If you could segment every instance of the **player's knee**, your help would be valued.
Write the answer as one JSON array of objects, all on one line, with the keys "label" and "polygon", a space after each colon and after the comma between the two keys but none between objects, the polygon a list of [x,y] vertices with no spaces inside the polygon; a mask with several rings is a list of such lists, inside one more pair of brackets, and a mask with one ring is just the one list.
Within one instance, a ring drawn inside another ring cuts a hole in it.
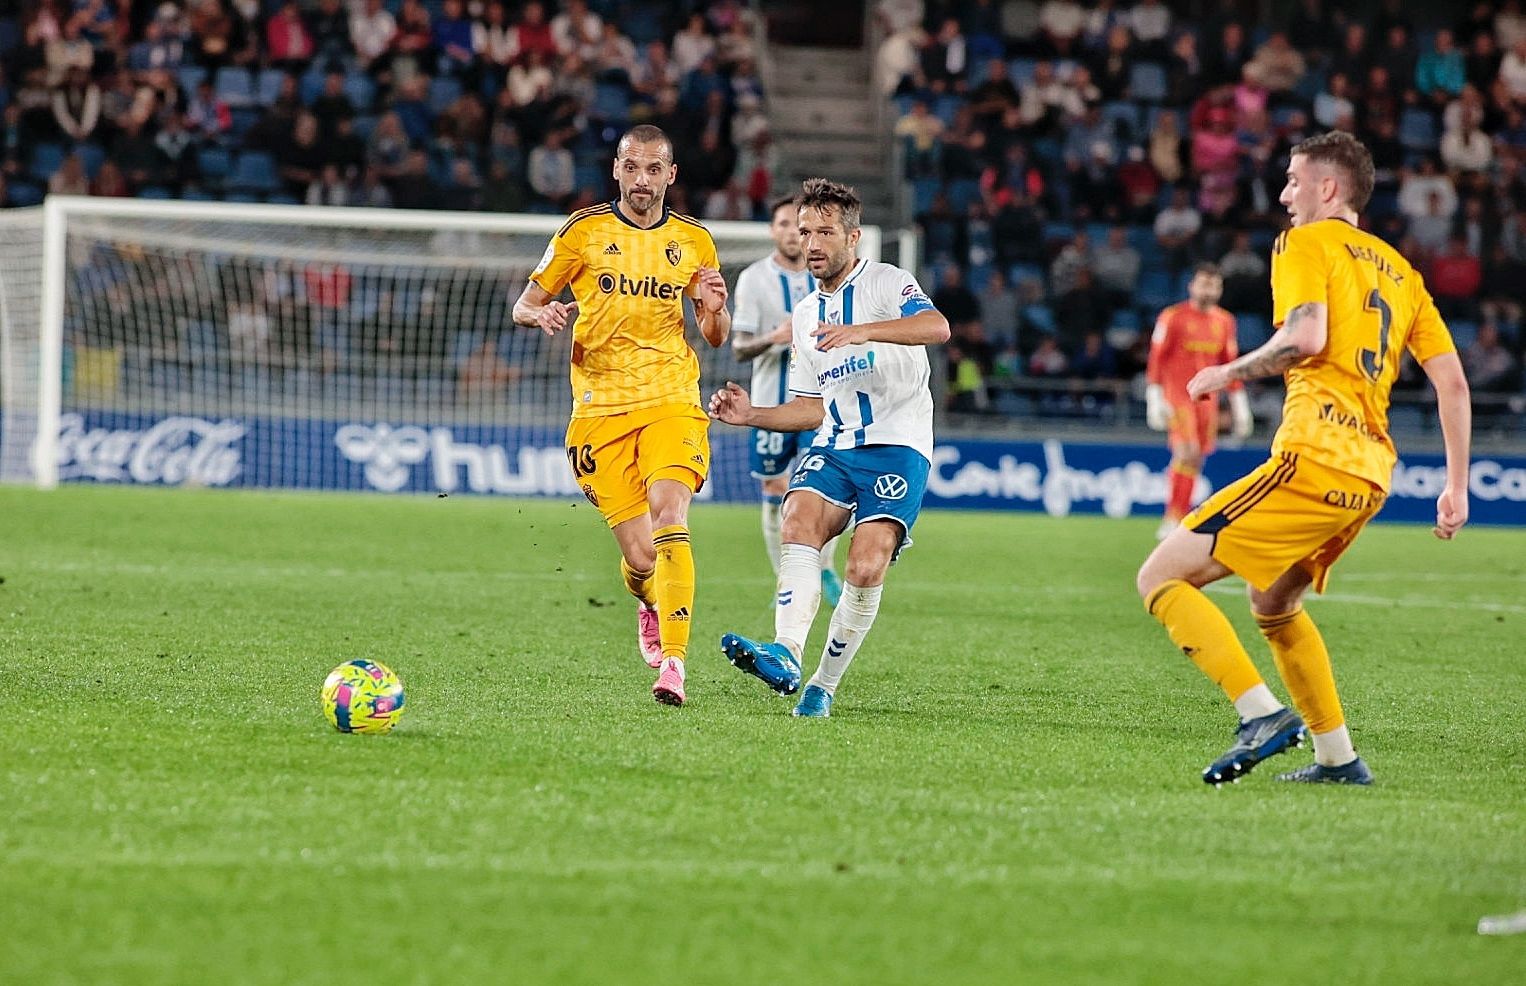
[{"label": "player's knee", "polygon": [[654,544],[649,543],[627,544],[622,545],[622,554],[627,565],[636,572],[650,572],[654,569],[656,561],[656,552]]},{"label": "player's knee", "polygon": [[1136,588],[1141,598],[1146,600],[1165,579],[1156,572],[1155,568],[1151,563],[1151,559],[1147,559],[1140,567],[1136,574]]},{"label": "player's knee", "polygon": [[849,584],[860,587],[870,587],[883,584],[893,550],[889,553],[876,552],[873,556],[854,556],[851,552],[846,567],[846,580]]}]

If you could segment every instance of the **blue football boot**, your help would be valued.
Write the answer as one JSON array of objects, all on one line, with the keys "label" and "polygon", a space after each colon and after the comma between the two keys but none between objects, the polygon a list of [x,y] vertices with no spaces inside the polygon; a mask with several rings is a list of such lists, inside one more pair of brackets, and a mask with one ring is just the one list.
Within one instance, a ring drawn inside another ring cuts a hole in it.
[{"label": "blue football boot", "polygon": [[841,598],[843,584],[839,575],[829,567],[824,567],[821,571],[820,578],[822,597],[823,602],[830,608],[836,608]]},{"label": "blue football boot", "polygon": [[768,643],[757,642],[733,633],[726,633],[721,640],[721,649],[730,663],[739,669],[758,678],[780,695],[792,695],[800,688],[801,670],[798,663],[785,645],[776,642]]},{"label": "blue football boot", "polygon": [[1279,781],[1360,785],[1365,786],[1373,783],[1373,774],[1361,758],[1358,757],[1349,763],[1334,767],[1313,763],[1293,771],[1277,775]]},{"label": "blue football boot", "polygon": [[801,697],[791,714],[796,717],[809,718],[829,718],[833,699],[833,695],[819,685],[813,684],[807,684],[802,692]]},{"label": "blue football boot", "polygon": [[1241,722],[1236,733],[1236,742],[1229,750],[1205,769],[1202,776],[1205,783],[1216,786],[1237,781],[1261,761],[1298,746],[1303,742],[1305,726],[1300,717],[1290,709],[1284,708],[1274,713]]}]

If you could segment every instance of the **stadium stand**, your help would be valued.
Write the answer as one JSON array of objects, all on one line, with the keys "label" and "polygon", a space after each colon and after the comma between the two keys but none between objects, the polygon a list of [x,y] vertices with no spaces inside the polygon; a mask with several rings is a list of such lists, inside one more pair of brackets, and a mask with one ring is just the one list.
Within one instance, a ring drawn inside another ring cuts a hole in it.
[{"label": "stadium stand", "polygon": [[[1238,14],[1246,4],[1051,0],[877,0],[872,5],[892,124],[904,157],[906,215],[922,232],[924,275],[932,287],[953,267],[976,312],[948,348],[949,407],[987,415],[1031,407],[1072,417],[1138,417],[1137,381],[1156,311],[1183,296],[1184,273],[1200,258],[1222,262],[1242,344],[1251,346],[1270,332],[1265,256],[1283,215],[1276,201],[1289,147],[1328,126],[1352,128],[1373,150],[1380,177],[1366,221],[1421,266],[1453,324],[1480,397],[1503,409],[1486,420],[1519,430],[1526,401],[1521,373],[1526,272],[1526,20],[1515,1],[1459,5],[1455,15],[1420,2],[1278,4],[1270,20]],[[775,188],[765,94],[756,67],[767,5],[725,0],[175,0],[134,4],[97,0],[28,0],[0,5],[0,206],[34,206],[46,192],[560,213],[607,197],[610,145],[626,125],[652,121],[676,136],[683,180],[669,192],[674,209],[714,219],[760,218]],[[1075,367],[1082,367],[1110,399],[1075,398]],[[1005,397],[1011,391],[1042,392],[1043,400]],[[1275,387],[1260,388],[1265,407],[1276,405]]]},{"label": "stadium stand", "polygon": [[[1522,406],[1522,307],[1526,289],[1526,22],[1517,3],[1459,5],[1453,12],[1418,3],[1338,4],[1316,0],[1276,5],[1270,22],[1236,14],[1246,5],[1208,4],[1211,14],[1155,0],[1082,4],[1069,0],[944,3],[884,0],[877,4],[880,52],[908,181],[906,200],[922,233],[926,267],[937,284],[947,268],[958,268],[981,316],[962,321],[949,348],[949,407],[1000,413],[1030,405],[1064,415],[1110,416],[1110,404],[1078,398],[1077,377],[1098,372],[1117,378],[1116,397],[1126,397],[1147,350],[1147,331],[1160,308],[1184,297],[1184,274],[1195,260],[1219,261],[1227,274],[1225,305],[1237,314],[1241,346],[1259,346],[1271,332],[1265,258],[1272,236],[1286,222],[1277,201],[1290,148],[1304,137],[1336,126],[1357,133],[1374,152],[1379,182],[1364,220],[1420,267],[1450,320],[1488,427],[1520,429]],[[1423,386],[1412,370],[1401,383],[1415,400]],[[1280,389],[1266,385],[1262,400],[1274,416]],[[987,313],[1014,306],[1016,319]]]}]

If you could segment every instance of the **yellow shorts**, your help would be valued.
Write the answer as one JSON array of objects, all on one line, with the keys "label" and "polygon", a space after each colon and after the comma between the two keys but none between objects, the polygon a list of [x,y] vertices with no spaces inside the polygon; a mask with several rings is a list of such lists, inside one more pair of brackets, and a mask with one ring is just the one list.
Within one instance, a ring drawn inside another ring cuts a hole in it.
[{"label": "yellow shorts", "polygon": [[708,440],[708,416],[696,405],[677,404],[646,408],[624,413],[571,419],[566,435],[566,450],[570,466],[585,496],[602,514],[610,528],[647,512],[647,488],[658,479],[675,479],[698,493],[707,475],[710,455]]},{"label": "yellow shorts", "polygon": [[1213,557],[1258,589],[1264,590],[1295,565],[1310,573],[1315,591],[1324,592],[1329,570],[1385,502],[1386,493],[1374,483],[1292,453],[1280,453],[1235,482],[1218,491],[1183,520],[1185,528],[1214,536]]}]

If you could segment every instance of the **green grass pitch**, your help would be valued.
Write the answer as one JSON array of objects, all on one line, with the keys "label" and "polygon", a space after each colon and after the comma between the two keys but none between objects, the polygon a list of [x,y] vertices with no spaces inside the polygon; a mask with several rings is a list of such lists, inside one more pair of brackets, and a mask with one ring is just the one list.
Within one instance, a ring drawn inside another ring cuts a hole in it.
[{"label": "green grass pitch", "polygon": [[[554,502],[72,488],[49,493],[0,489],[5,525],[0,592],[0,981],[8,983],[945,983],[1517,983],[1526,968],[1526,938],[1480,938],[1477,917],[1526,907],[1526,531],[1469,529],[1448,545],[1418,527],[1374,526],[1336,571],[1330,597],[1310,604],[1331,645],[1355,738],[1379,779],[1371,790],[1286,787],[1271,776],[1310,757],[1296,750],[1221,792],[1203,786],[1198,771],[1231,741],[1232,710],[1145,615],[1132,586],[1153,522],[931,512],[889,581],[880,617],[827,722],[792,721],[788,703],[723,663],[715,643],[723,630],[769,633],[771,585],[753,508],[697,506],[692,519],[700,575],[687,707],[655,705],[609,537],[589,507]],[[408,684],[409,710],[389,737],[340,736],[319,715],[318,686],[333,664],[360,655],[390,663]],[[1219,596],[1269,677],[1272,665],[1236,589]]]}]

